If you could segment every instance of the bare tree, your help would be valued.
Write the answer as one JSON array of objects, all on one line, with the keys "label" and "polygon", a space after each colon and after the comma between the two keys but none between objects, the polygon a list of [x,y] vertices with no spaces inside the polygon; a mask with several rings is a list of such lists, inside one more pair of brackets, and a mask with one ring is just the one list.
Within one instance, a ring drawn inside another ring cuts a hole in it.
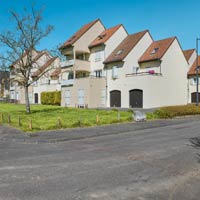
[{"label": "bare tree", "polygon": [[54,28],[50,25],[45,27],[41,25],[42,19],[42,10],[35,10],[34,6],[32,6],[30,11],[24,10],[23,14],[19,14],[14,11],[10,12],[12,18],[15,25],[13,29],[0,33],[0,43],[2,48],[3,46],[4,52],[0,57],[0,62],[8,65],[6,66],[11,66],[16,70],[12,70],[12,73],[17,77],[15,81],[19,82],[20,85],[24,87],[26,107],[26,112],[30,114],[30,104],[28,95],[28,91],[29,87],[33,82],[38,80],[43,74],[44,76],[45,70],[38,76],[33,79],[31,77],[33,66],[38,66],[35,59],[35,55],[36,49],[41,40],[47,36]]}]

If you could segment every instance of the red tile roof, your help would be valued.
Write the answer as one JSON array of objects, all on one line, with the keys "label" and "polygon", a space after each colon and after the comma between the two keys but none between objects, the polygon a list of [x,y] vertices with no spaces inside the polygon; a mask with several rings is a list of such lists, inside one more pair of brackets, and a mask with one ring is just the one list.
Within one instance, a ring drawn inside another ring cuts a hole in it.
[{"label": "red tile roof", "polygon": [[190,58],[195,50],[196,49],[191,49],[187,50],[184,50],[183,53],[187,61],[189,61]]},{"label": "red tile roof", "polygon": [[123,25],[119,24],[121,25],[118,25],[114,27],[104,30],[89,46],[89,48],[90,48],[104,44],[119,28]]},{"label": "red tile roof", "polygon": [[37,77],[38,76],[48,68],[56,59],[56,57],[52,57],[54,58],[51,58],[42,66],[35,72],[32,74],[32,77]]},{"label": "red tile roof", "polygon": [[58,68],[54,71],[52,72],[51,77],[58,77],[61,72],[61,68],[60,67]]},{"label": "red tile roof", "polygon": [[[189,70],[188,75],[188,76],[192,76],[196,75],[196,70],[197,60],[196,58],[193,64]],[[200,66],[200,56],[198,56],[198,66]],[[198,70],[198,74],[200,74],[200,70]]]},{"label": "red tile roof", "polygon": [[155,41],[149,46],[145,52],[141,57],[138,62],[140,63],[145,62],[156,60],[158,60],[162,58],[168,49],[176,38],[177,37],[171,37],[173,38],[162,39],[164,40]]},{"label": "red tile roof", "polygon": [[66,47],[71,46],[86,32],[98,21],[100,20],[98,19],[96,20],[91,22],[87,24],[82,27],[70,38],[60,47],[61,49]]},{"label": "red tile roof", "polygon": [[137,44],[148,31],[149,30],[145,30],[145,31],[140,32],[130,35],[127,36],[118,46],[108,57],[104,62],[104,64],[106,64],[114,62],[123,61],[123,60],[129,53]]}]

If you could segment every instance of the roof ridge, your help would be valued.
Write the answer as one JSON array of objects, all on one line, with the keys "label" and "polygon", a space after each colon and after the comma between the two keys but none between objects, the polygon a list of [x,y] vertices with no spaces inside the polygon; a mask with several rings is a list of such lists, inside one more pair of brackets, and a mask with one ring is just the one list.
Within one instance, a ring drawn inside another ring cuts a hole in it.
[{"label": "roof ridge", "polygon": [[123,60],[130,52],[138,43],[144,36],[147,32],[150,32],[147,30],[139,32],[129,35],[127,35],[121,42],[113,51],[106,59],[104,62],[104,64],[112,63],[113,62],[123,61]]},{"label": "roof ridge", "polygon": [[102,44],[103,44],[112,37],[112,36],[122,25],[123,24],[119,24],[117,25],[116,25],[112,27],[106,29],[99,34],[91,43],[88,47],[90,48],[101,45]]},{"label": "roof ridge", "polygon": [[76,31],[66,42],[65,41],[63,45],[61,45],[60,49],[64,48],[68,46],[72,46],[78,39],[80,39],[81,36],[85,33],[95,24],[99,21],[102,23],[100,19],[99,18],[86,24],[81,26],[81,28]]}]

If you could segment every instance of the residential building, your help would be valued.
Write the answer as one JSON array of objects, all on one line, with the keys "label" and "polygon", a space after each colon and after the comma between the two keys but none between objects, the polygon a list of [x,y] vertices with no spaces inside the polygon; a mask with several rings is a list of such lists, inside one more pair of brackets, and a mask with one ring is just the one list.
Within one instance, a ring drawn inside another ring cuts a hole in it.
[{"label": "residential building", "polygon": [[126,31],[122,25],[118,25],[114,27],[107,29],[106,30],[100,20],[97,20],[85,25],[68,40],[61,46],[60,50],[62,54],[66,56],[66,61],[62,62],[61,65],[62,83],[61,81],[62,89],[62,106],[79,107],[106,107],[106,75],[104,71],[104,66],[103,62],[105,59],[122,40],[128,35]]},{"label": "residential building", "polygon": [[9,90],[10,76],[9,78],[10,74],[9,71],[0,71],[0,95],[1,99],[3,97],[8,97],[9,95]]},{"label": "residential building", "polygon": [[[33,62],[33,67],[31,70],[30,81],[31,85],[29,87],[29,100],[31,104],[40,104],[41,102],[40,95],[41,97],[41,92],[48,91],[60,91],[61,88],[60,83],[59,71],[60,67],[60,59],[56,57],[53,57],[47,50],[39,51],[34,50],[33,54],[34,64]],[[23,85],[21,82],[23,79],[19,68],[16,64],[20,61],[16,61],[11,67],[11,75],[10,98],[13,99],[17,100],[19,103],[24,104],[25,102],[25,93]]]},{"label": "residential building", "polygon": [[[196,74],[197,60],[197,54],[195,49],[191,49],[183,51],[186,58],[188,62],[189,69],[188,70],[188,103],[196,103],[197,84]],[[198,64],[200,64],[200,56],[198,56]],[[198,69],[198,75],[200,76],[200,73]],[[200,84],[200,78],[198,83]],[[199,96],[200,98],[200,94],[199,92]]]},{"label": "residential building", "polygon": [[105,61],[104,63],[107,70],[107,95],[108,97],[107,106],[114,107],[129,107],[150,108],[174,105],[187,104],[187,76],[188,64],[176,37],[166,39],[157,41],[154,42],[148,31],[144,31],[129,36],[117,47]]}]

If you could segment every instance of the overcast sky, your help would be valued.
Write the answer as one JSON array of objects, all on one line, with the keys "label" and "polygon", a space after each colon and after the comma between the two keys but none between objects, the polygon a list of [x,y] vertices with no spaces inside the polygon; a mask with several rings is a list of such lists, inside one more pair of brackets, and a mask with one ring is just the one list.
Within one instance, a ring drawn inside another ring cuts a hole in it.
[{"label": "overcast sky", "polygon": [[195,41],[196,37],[200,37],[200,0],[69,0],[37,0],[33,1],[29,0],[0,0],[0,32],[10,27],[12,23],[9,16],[9,11],[14,10],[20,13],[24,7],[30,7],[31,2],[35,2],[38,8],[44,7],[43,18],[43,25],[53,25],[55,29],[50,35],[41,42],[38,50],[45,49],[50,49],[62,43],[66,40],[83,25],[98,18],[100,18],[104,25],[108,28],[116,25],[122,23],[130,34],[148,29],[155,40],[161,39],[173,36],[177,36],[183,49],[195,48]]}]

